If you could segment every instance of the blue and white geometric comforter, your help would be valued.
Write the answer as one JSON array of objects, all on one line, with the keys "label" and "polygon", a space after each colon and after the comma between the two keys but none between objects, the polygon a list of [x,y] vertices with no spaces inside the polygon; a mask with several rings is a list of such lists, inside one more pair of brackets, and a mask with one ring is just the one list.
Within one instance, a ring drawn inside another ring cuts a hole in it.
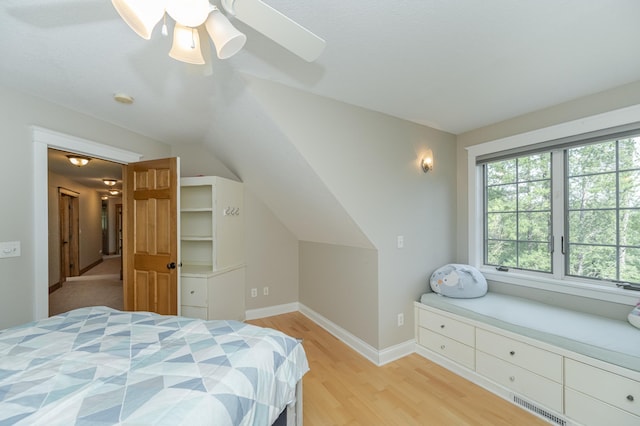
[{"label": "blue and white geometric comforter", "polygon": [[0,424],[129,425],[270,425],[287,404],[294,401],[296,384],[309,369],[303,347],[298,341],[279,332],[234,321],[207,321],[142,312],[123,312],[104,307],[89,307],[75,310],[43,320],[0,331]]}]

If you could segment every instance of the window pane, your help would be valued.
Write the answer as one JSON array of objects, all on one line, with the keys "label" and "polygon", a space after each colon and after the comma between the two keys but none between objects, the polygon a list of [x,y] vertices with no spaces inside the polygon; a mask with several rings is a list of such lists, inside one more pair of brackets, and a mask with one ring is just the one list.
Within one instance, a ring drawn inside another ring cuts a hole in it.
[{"label": "window pane", "polygon": [[619,172],[619,205],[621,208],[630,207],[640,208],[640,171]]},{"label": "window pane", "polygon": [[517,215],[516,213],[487,213],[487,238],[497,240],[515,240],[517,237],[516,223]]},{"label": "window pane", "polygon": [[516,182],[516,159],[511,159],[509,160],[500,161],[492,163],[486,165],[487,183],[489,185],[512,183]]},{"label": "window pane", "polygon": [[551,212],[530,212],[528,213],[520,213],[518,221],[518,240],[523,241],[529,241],[546,242],[550,241],[551,227]]},{"label": "window pane", "polygon": [[616,268],[617,262],[616,247],[570,245],[569,250],[569,274],[572,275],[592,278],[607,279],[611,280],[616,278]]},{"label": "window pane", "polygon": [[525,210],[529,211],[536,210],[549,210],[551,206],[550,205],[550,180],[540,181],[524,183],[520,183],[518,186],[518,210]]},{"label": "window pane", "polygon": [[547,271],[551,270],[551,254],[549,251],[549,243],[531,243],[527,242],[518,244],[519,252],[519,268],[540,271]]},{"label": "window pane", "polygon": [[622,170],[636,169],[640,167],[640,137],[633,137],[635,138],[624,139],[619,141],[619,156],[620,160],[619,169]]},{"label": "window pane", "polygon": [[620,261],[620,280],[622,281],[638,283],[640,282],[640,249],[636,248],[621,248]]},{"label": "window pane", "polygon": [[597,244],[616,245],[616,212],[613,210],[595,210],[593,211],[573,211],[569,213],[569,233],[570,243],[589,244]]},{"label": "window pane", "polygon": [[619,213],[620,239],[620,245],[625,246],[640,246],[640,211],[636,210],[622,209]]},{"label": "window pane", "polygon": [[486,232],[485,239],[486,260],[487,264],[547,272],[551,272],[551,256],[548,243],[551,239],[551,152],[488,163],[485,168],[486,195],[485,228]]},{"label": "window pane", "polygon": [[594,175],[572,178],[568,180],[569,209],[615,208],[616,204],[616,173],[608,173],[606,174]]},{"label": "window pane", "polygon": [[518,158],[518,181],[528,181],[545,179],[549,179],[551,176],[551,170],[550,153],[540,153],[542,154],[530,155],[532,156]]},{"label": "window pane", "polygon": [[602,143],[595,144],[574,148],[568,149],[568,161],[569,165],[568,176],[575,176],[598,173],[616,171],[616,141],[611,141]]},{"label": "window pane", "polygon": [[513,212],[517,210],[516,197],[516,184],[510,184],[508,185],[504,185],[492,186],[487,188],[487,211],[492,212]]},{"label": "window pane", "polygon": [[488,244],[487,259],[487,263],[491,265],[516,265],[516,243],[512,241],[489,241]]}]

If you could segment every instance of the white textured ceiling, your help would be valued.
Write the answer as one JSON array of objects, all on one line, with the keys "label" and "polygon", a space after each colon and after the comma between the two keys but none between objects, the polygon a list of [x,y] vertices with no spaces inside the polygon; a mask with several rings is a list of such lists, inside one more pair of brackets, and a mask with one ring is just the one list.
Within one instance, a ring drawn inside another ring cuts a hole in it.
[{"label": "white textured ceiling", "polygon": [[[306,63],[237,21],[236,26],[247,34],[249,41],[241,53],[225,61],[214,59],[212,77],[202,77],[196,67],[177,62],[167,56],[171,39],[161,37],[158,27],[149,42],[140,38],[118,17],[109,0],[2,0],[0,10],[0,83],[39,96],[170,143],[201,142],[209,134],[217,113],[235,101],[237,75],[248,74],[436,128],[456,134],[640,79],[640,56],[636,52],[640,34],[640,0],[408,0],[402,1],[354,0],[266,0],[269,4],[326,39],[327,49],[315,63]],[[137,100],[133,106],[117,105],[110,96],[117,91],[127,92]]]}]

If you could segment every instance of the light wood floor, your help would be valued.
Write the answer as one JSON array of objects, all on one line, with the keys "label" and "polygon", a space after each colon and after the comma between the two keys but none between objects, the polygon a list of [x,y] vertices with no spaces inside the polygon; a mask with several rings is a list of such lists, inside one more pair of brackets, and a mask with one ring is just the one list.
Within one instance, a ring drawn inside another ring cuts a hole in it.
[{"label": "light wood floor", "polygon": [[329,425],[470,425],[549,425],[546,422],[416,354],[411,355],[378,368],[303,315],[297,312],[246,322],[280,330],[291,336],[304,339],[303,345],[309,361],[310,371],[303,377],[304,426]]}]

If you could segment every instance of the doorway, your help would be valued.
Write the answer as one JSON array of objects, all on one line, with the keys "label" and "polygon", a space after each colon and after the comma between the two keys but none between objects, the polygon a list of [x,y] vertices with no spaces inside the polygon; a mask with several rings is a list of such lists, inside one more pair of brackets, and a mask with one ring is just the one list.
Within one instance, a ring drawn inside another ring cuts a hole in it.
[{"label": "doorway", "polygon": [[67,278],[80,275],[79,246],[79,193],[60,187],[58,189],[58,201],[59,223],[60,271],[59,284],[63,285]]},{"label": "doorway", "polygon": [[48,237],[49,233],[48,212],[48,149],[52,148],[106,160],[121,164],[126,164],[138,161],[142,158],[140,154],[101,144],[39,127],[33,127],[34,198],[34,257],[35,261],[34,276],[35,287],[34,304],[34,319],[39,320],[49,317],[49,246]]}]

